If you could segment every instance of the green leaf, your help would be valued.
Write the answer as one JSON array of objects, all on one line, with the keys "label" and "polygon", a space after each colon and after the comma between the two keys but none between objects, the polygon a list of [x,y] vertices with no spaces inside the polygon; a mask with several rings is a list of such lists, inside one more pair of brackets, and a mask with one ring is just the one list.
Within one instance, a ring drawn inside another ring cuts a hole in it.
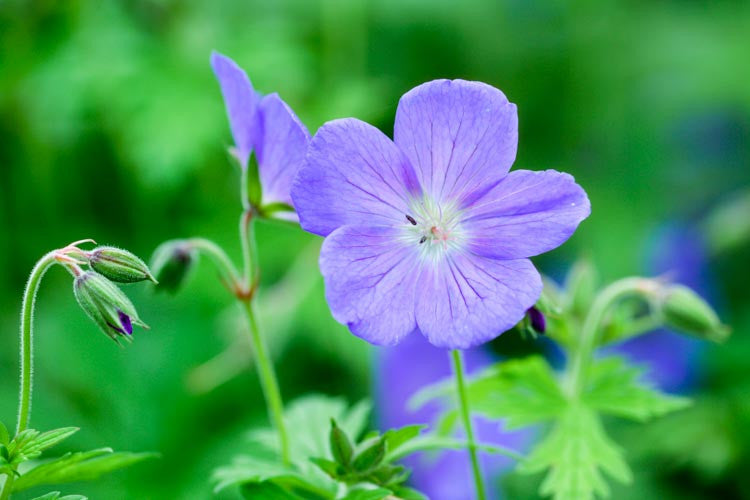
[{"label": "green leaf", "polygon": [[428,500],[427,496],[411,488],[401,486],[399,487],[393,488],[393,492],[396,497],[401,500]]},{"label": "green leaf", "polygon": [[345,497],[341,500],[381,500],[388,497],[393,493],[390,490],[382,488],[370,489],[360,488],[356,488],[349,491]]},{"label": "green leaf", "polygon": [[427,427],[426,425],[417,424],[413,425],[410,425],[396,429],[391,429],[385,432],[384,437],[386,443],[386,447],[389,452],[395,450],[405,443],[415,438],[420,434],[421,430]]},{"label": "green leaf", "polygon": [[106,473],[158,456],[153,453],[112,452],[108,447],[84,452],[67,453],[63,456],[37,466],[26,472],[14,482],[13,492],[21,491],[31,487],[43,484],[57,484],[78,481],[94,480]]},{"label": "green leaf", "polygon": [[610,490],[602,472],[623,483],[628,483],[633,479],[630,470],[623,458],[620,448],[606,436],[599,418],[595,412],[583,406],[570,405],[553,429],[535,448],[527,459],[519,465],[518,472],[529,474],[548,471],[538,493],[543,496],[551,496],[556,500],[589,500],[599,496],[608,496]]},{"label": "green leaf", "polygon": [[268,500],[303,500],[306,498],[288,491],[287,491],[280,486],[270,481],[264,481],[266,482],[254,483],[249,483],[243,484],[240,488],[240,492],[245,499],[250,499],[255,500],[259,499]]},{"label": "green leaf", "polygon": [[555,419],[567,405],[565,397],[562,393],[553,373],[547,362],[541,356],[530,356],[525,358],[497,363],[469,382],[468,393],[472,411],[494,419],[506,418],[506,428],[513,429]]},{"label": "green leaf", "polygon": [[342,429],[338,427],[334,418],[331,418],[331,429],[329,435],[330,449],[334,460],[343,466],[348,466],[351,461],[353,453],[353,447],[347,435]]},{"label": "green leaf", "polygon": [[313,457],[309,460],[319,467],[325,473],[332,478],[336,479],[340,474],[340,470],[341,466],[336,462],[326,459],[317,457]]},{"label": "green leaf", "polygon": [[400,484],[406,481],[410,475],[411,472],[401,465],[384,464],[373,471],[368,477],[374,484],[390,487],[392,485]]},{"label": "green leaf", "polygon": [[[456,450],[465,450],[468,445],[465,440],[434,434],[428,434],[417,437],[406,443],[393,452],[388,452],[385,459],[388,463],[399,460],[413,453],[427,451]],[[506,456],[515,460],[520,461],[524,460],[523,455],[509,448],[501,446],[478,443],[478,448],[486,453]]]},{"label": "green leaf", "polygon": [[62,494],[58,491],[54,491],[38,497],[31,500],[87,500],[87,497],[80,495],[73,495],[59,496]]},{"label": "green leaf", "polygon": [[386,440],[384,436],[379,438],[373,443],[368,445],[355,457],[352,465],[355,470],[361,472],[369,471],[380,464],[385,457],[386,451]]},{"label": "green leaf", "polygon": [[53,446],[74,434],[80,429],[76,427],[67,427],[36,434],[22,443],[21,446],[16,447],[15,453],[23,455],[28,458],[34,458],[40,455],[42,451]]},{"label": "green leaf", "polygon": [[0,423],[0,444],[5,445],[3,446],[8,446],[10,442],[10,437],[6,427],[5,426],[1,421]]},{"label": "green leaf", "polygon": [[690,400],[686,398],[664,394],[639,382],[642,371],[638,368],[630,366],[621,357],[610,357],[596,361],[590,370],[589,381],[583,397],[585,404],[603,413],[643,422],[656,417],[684,408],[690,404]]}]

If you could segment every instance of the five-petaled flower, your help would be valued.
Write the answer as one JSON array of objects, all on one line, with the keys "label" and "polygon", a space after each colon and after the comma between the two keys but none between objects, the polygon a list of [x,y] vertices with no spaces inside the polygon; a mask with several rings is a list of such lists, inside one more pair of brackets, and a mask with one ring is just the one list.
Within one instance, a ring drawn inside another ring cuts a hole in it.
[{"label": "five-petaled flower", "polygon": [[291,205],[290,188],[295,173],[303,161],[310,137],[309,132],[285,102],[275,93],[263,96],[255,91],[246,73],[233,61],[224,55],[214,52],[211,56],[211,65],[221,88],[235,145],[232,151],[243,169],[247,169],[251,153],[255,153],[262,190],[262,205],[278,202]]},{"label": "five-petaled flower", "polygon": [[412,332],[420,331],[433,345],[449,348],[466,348],[486,342],[515,325],[538,299],[543,285],[529,257],[551,250],[566,241],[591,210],[587,195],[570,175],[551,170],[508,172],[515,158],[517,145],[517,109],[500,90],[479,82],[439,80],[420,85],[401,97],[396,115],[393,142],[373,126],[352,118],[332,121],[321,127],[310,143],[306,159],[293,184],[292,197],[303,229],[326,237],[321,251],[320,265],[326,286],[326,296],[335,319],[347,325],[354,334],[374,344],[393,345]]}]

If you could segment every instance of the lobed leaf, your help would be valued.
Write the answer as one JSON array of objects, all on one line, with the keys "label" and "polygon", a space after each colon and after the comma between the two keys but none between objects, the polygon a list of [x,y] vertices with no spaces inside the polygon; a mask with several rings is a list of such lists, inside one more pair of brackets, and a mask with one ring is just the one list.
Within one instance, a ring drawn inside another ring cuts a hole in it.
[{"label": "lobed leaf", "polygon": [[16,447],[15,453],[23,455],[28,458],[34,458],[40,455],[42,451],[53,446],[78,432],[79,428],[75,427],[66,427],[40,433],[36,433],[24,441],[21,445]]},{"label": "lobed leaf", "polygon": [[507,428],[513,429],[555,419],[568,404],[549,365],[541,356],[530,356],[522,359],[504,361],[494,365],[475,378],[469,381],[468,394],[472,410],[493,419],[505,419]]},{"label": "lobed leaf", "polygon": [[632,482],[632,474],[622,455],[620,448],[606,436],[598,416],[594,411],[582,405],[570,405],[550,433],[536,446],[529,457],[518,468],[519,472],[529,474],[546,471],[546,476],[540,487],[539,494],[545,496],[551,496],[556,500],[587,500],[595,498],[595,495],[608,496],[610,490],[602,472],[623,483]]},{"label": "lobed leaf", "polygon": [[686,407],[691,404],[688,398],[674,396],[662,393],[638,381],[643,370],[628,365],[625,360],[619,357],[609,357],[595,362],[590,371],[589,382],[583,397],[585,403],[599,412],[642,422]]}]

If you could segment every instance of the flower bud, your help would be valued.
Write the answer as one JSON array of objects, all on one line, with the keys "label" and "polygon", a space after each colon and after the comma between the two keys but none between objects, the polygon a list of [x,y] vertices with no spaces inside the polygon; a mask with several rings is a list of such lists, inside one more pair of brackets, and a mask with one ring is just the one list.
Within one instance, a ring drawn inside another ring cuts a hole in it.
[{"label": "flower bud", "polygon": [[92,271],[88,271],[77,276],[74,282],[74,294],[79,304],[86,313],[106,335],[116,341],[121,337],[128,338],[133,332],[133,323],[147,329],[149,327],[140,320],[133,305],[124,293],[113,283],[103,276]]},{"label": "flower bud", "polygon": [[710,340],[718,342],[726,340],[729,334],[729,328],[721,323],[719,318],[711,306],[690,288],[680,285],[669,285],[664,292],[661,301],[661,311],[666,325],[676,330],[695,335]]},{"label": "flower bud", "polygon": [[182,285],[193,266],[197,256],[196,252],[187,242],[176,240],[165,242],[156,249],[151,260],[151,267],[154,275],[160,284],[159,288],[170,292],[174,292]]},{"label": "flower bud", "polygon": [[113,281],[124,283],[129,283],[148,280],[158,283],[152,275],[147,265],[138,257],[128,251],[113,247],[102,246],[96,248],[90,252],[88,256],[90,265],[96,272]]},{"label": "flower bud", "polygon": [[544,334],[546,330],[546,320],[544,315],[537,307],[533,306],[528,309],[526,313],[528,318],[530,327],[538,334]]}]

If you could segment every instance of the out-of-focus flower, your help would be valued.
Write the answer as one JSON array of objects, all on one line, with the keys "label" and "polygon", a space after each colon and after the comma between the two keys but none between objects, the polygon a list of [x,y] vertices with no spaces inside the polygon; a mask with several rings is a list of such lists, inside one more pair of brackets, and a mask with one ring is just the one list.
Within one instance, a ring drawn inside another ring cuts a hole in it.
[{"label": "out-of-focus flower", "polygon": [[211,56],[211,65],[221,88],[234,141],[233,153],[243,169],[247,169],[251,153],[255,153],[262,192],[262,200],[251,200],[262,205],[280,203],[291,205],[290,190],[294,175],[303,161],[310,137],[309,133],[288,105],[275,93],[263,96],[255,91],[246,73],[233,61],[224,55],[214,52]]},{"label": "out-of-focus flower", "polygon": [[480,82],[438,80],[418,86],[403,96],[397,110],[393,142],[373,126],[352,118],[327,122],[312,139],[305,164],[295,178],[292,195],[303,229],[326,237],[319,259],[326,286],[326,296],[334,317],[358,336],[374,344],[394,345],[414,331],[421,332],[434,346],[465,349],[493,339],[516,324],[539,297],[542,287],[541,278],[528,257],[549,251],[567,240],[590,211],[589,199],[570,175],[550,170],[508,172],[514,160],[517,146],[517,109],[501,91]]},{"label": "out-of-focus flower", "polygon": [[[407,401],[419,390],[432,383],[451,376],[451,366],[444,350],[431,345],[419,335],[411,335],[397,346],[377,351],[375,389],[379,422],[382,428],[392,428],[420,422],[435,424],[436,417],[441,413],[440,402],[432,401],[414,411],[407,410]],[[417,454],[406,459],[404,463],[413,470],[410,481],[413,486],[433,500],[449,500],[467,498],[467,493],[473,490],[473,479],[465,451],[444,451],[438,456],[428,453]],[[503,432],[498,422],[474,417],[475,433],[480,442],[521,449],[530,437],[527,431]],[[498,498],[497,477],[502,470],[512,465],[511,459],[496,455],[489,456],[481,455],[480,459],[486,482],[485,488],[491,493],[491,498]],[[493,356],[482,347],[465,350],[464,357],[469,374],[493,362]]]}]

